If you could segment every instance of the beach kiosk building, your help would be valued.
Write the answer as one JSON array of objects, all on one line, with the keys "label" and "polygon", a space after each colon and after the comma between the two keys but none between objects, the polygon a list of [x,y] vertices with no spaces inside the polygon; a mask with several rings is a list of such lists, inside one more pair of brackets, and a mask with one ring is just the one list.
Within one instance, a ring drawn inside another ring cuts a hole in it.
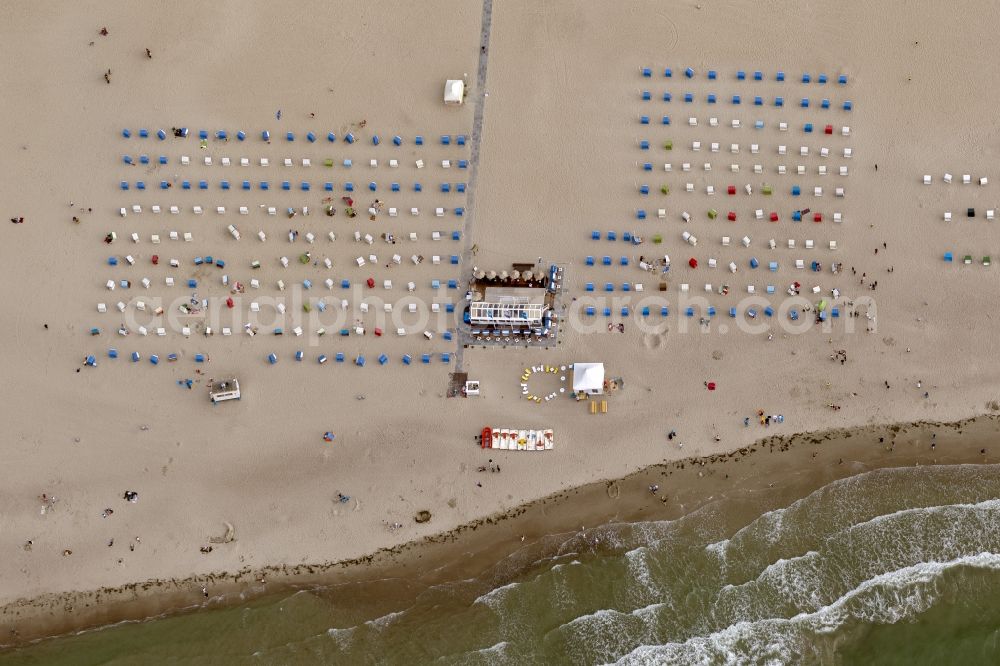
[{"label": "beach kiosk building", "polygon": [[447,80],[444,89],[444,103],[447,105],[459,105],[463,104],[464,100],[465,84],[463,80]]},{"label": "beach kiosk building", "polygon": [[603,363],[578,363],[573,364],[573,390],[575,394],[598,395],[602,394],[604,390],[605,369]]},{"label": "beach kiosk building", "polygon": [[213,404],[224,401],[241,399],[239,383],[236,378],[230,378],[215,382],[211,385],[210,392],[210,398]]},{"label": "beach kiosk building", "polygon": [[545,302],[546,290],[537,288],[486,287],[482,300],[472,302],[470,306],[470,322],[475,326],[484,326],[522,328],[536,328],[542,326],[545,312],[548,308]]}]

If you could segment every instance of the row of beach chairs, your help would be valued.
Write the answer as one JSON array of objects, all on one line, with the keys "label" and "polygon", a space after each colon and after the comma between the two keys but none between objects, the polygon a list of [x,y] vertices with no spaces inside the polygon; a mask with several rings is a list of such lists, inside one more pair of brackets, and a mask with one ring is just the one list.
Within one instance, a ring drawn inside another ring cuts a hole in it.
[{"label": "row of beach chairs", "polygon": [[[821,86],[834,79],[823,72],[815,77],[809,73],[802,73],[800,81],[804,84],[815,83]],[[765,81],[764,71],[759,70],[753,70],[750,75],[750,79],[754,81]],[[681,71],[686,79],[693,79],[696,75],[695,68],[687,67]],[[709,80],[719,80],[719,72],[714,69],[708,69],[705,76]],[[735,80],[740,81],[748,80],[747,71],[742,69],[735,72]],[[653,69],[649,67],[641,67],[640,72],[644,78],[653,78]],[[773,80],[777,82],[785,82],[786,76],[784,70],[777,70]],[[849,77],[845,74],[841,74],[836,77],[838,85],[847,85]],[[667,66],[663,71],[663,78],[673,78],[673,69]]]},{"label": "row of beach chairs", "polygon": [[[125,165],[150,164],[151,160],[148,154],[140,154],[134,158],[126,153],[121,159]],[[205,166],[212,166],[217,163],[223,167],[231,166],[235,163],[230,157],[222,157],[217,160],[211,156],[204,156],[202,159]],[[449,168],[468,169],[468,159],[442,159],[441,168]],[[283,166],[290,167],[299,165],[306,168],[313,167],[312,158],[301,158],[298,164],[291,158],[285,157],[282,161]],[[178,160],[179,165],[188,166],[192,164],[191,158],[186,155],[181,155]],[[237,160],[241,167],[251,167],[251,160],[246,157],[241,157]],[[325,167],[335,167],[335,160],[331,158],[324,158],[320,163]],[[339,162],[345,168],[352,168],[354,164],[354,159],[346,158]],[[271,163],[270,158],[261,157],[257,163],[262,167],[269,167]],[[159,155],[155,162],[160,165],[168,165],[168,157],[164,155]],[[397,159],[390,159],[387,164],[391,168],[397,168],[401,165]],[[416,168],[421,169],[425,167],[424,159],[418,159],[413,163]],[[377,159],[371,158],[368,163],[371,168],[377,168],[379,164]]]},{"label": "row of beach chairs", "polygon": [[[271,182],[266,180],[257,181],[256,186],[251,180],[243,180],[236,186],[228,180],[222,180],[217,184],[220,190],[239,189],[245,191],[257,190],[268,191],[272,189]],[[302,181],[296,184],[284,179],[277,184],[277,188],[284,191],[289,191],[296,189],[303,191],[311,191],[314,185],[309,181]],[[440,193],[465,193],[468,185],[464,182],[451,183],[445,182],[439,184],[438,189]],[[194,183],[189,180],[181,180],[180,190],[208,190],[210,186],[208,180],[200,180]],[[142,192],[148,188],[145,181],[139,180],[132,183],[126,180],[120,180],[119,185],[120,190],[127,191],[134,189]],[[336,191],[337,187],[333,181],[326,181],[316,186],[323,191],[330,192]],[[353,192],[360,188],[355,186],[354,182],[344,182],[341,186],[344,192]],[[158,186],[160,190],[167,190],[173,187],[172,181],[161,180]],[[402,192],[402,186],[397,182],[393,182],[388,185],[388,190],[392,192]],[[368,191],[375,192],[379,191],[380,187],[376,181],[370,181],[366,186]],[[412,191],[416,193],[424,192],[424,185],[419,182],[413,182]]]},{"label": "row of beach chairs", "polygon": [[[955,263],[955,257],[953,252],[949,251],[944,253],[943,258],[946,263]],[[961,263],[965,265],[971,265],[974,261],[972,255],[964,255],[961,260]],[[984,255],[981,260],[982,266],[989,267],[991,264],[991,257],[988,255]]]},{"label": "row of beach chairs", "polygon": [[[438,354],[425,353],[417,355],[423,364],[430,364],[433,357],[438,357],[442,363],[450,363],[452,354],[448,351]],[[365,355],[357,355],[351,361],[355,366],[364,367],[366,363]],[[278,354],[273,352],[265,356],[268,364],[273,365],[279,362]],[[334,362],[343,363],[347,360],[344,352],[336,352],[332,354]],[[403,365],[409,365],[413,363],[414,355],[404,354],[399,358]],[[97,362],[95,355],[88,355],[85,359],[85,365],[96,368]],[[390,357],[383,352],[377,358],[379,365],[387,365],[390,361]],[[119,351],[115,348],[109,348],[107,354],[108,358],[113,360],[119,358]],[[142,354],[136,350],[127,355],[134,362],[142,361]],[[193,356],[194,363],[205,363],[207,354],[198,353]],[[316,357],[317,364],[325,364],[329,359],[327,354],[319,353]],[[151,354],[148,359],[151,365],[158,365],[161,359],[159,354]],[[166,362],[175,362],[180,358],[176,352],[165,355]],[[304,361],[305,355],[301,349],[294,353],[293,358],[299,362]],[[184,384],[180,380],[178,384]]]},{"label": "row of beach chairs", "polygon": [[[178,128],[176,135],[161,128],[152,133],[147,128],[141,128],[135,131],[135,138],[150,138],[154,136],[162,141],[173,135],[174,138],[187,138],[190,133],[189,128]],[[468,143],[468,136],[464,134],[441,134],[438,139],[441,145],[453,145],[463,146]],[[218,130],[211,134],[208,130],[198,130],[197,134],[198,140],[205,141],[212,138],[222,141],[228,141],[230,134],[228,130]],[[343,141],[349,144],[355,143],[358,139],[353,132],[348,132],[342,136]],[[397,147],[402,146],[405,142],[404,138],[399,134],[392,136],[391,143]],[[381,135],[372,134],[369,139],[372,145],[377,146],[382,143]],[[239,141],[243,141],[248,138],[248,134],[242,130],[238,130],[233,136]],[[271,135],[269,130],[261,130],[259,135],[262,141],[271,141]],[[309,143],[317,141],[318,137],[316,133],[309,131],[304,136]],[[424,135],[416,135],[413,140],[415,145],[422,146],[426,141]],[[129,128],[122,128],[121,136],[127,139],[133,137],[133,131]],[[331,131],[326,134],[326,140],[331,143],[337,142],[337,134]],[[295,141],[296,133],[288,130],[284,135],[286,140],[290,142]]]},{"label": "row of beach chairs", "polygon": [[[815,211],[811,211],[804,214],[802,210],[793,210],[790,217],[793,222],[800,222],[806,219],[810,219],[815,223],[820,223],[827,219],[822,212]],[[781,217],[777,211],[766,213],[764,209],[754,209],[753,214],[754,219],[759,220],[767,219],[771,222],[779,222]],[[707,218],[713,220],[718,218],[719,213],[716,209],[712,208],[707,210]],[[739,221],[736,211],[729,211],[726,216],[727,220],[731,222]],[[843,222],[843,214],[839,212],[834,212],[831,219],[838,224]],[[666,219],[668,210],[661,208],[656,211],[657,219]],[[680,218],[685,222],[690,222],[691,214],[687,211],[681,211]],[[647,216],[645,209],[638,209],[636,215],[637,219],[644,220]],[[658,234],[651,237],[654,243],[662,242],[662,237]],[[951,218],[950,214],[945,218],[948,222]],[[638,238],[632,234],[631,239]],[[990,217],[986,219],[994,219]]]},{"label": "row of beach chairs", "polygon": [[[642,89],[639,94],[642,101],[652,101],[654,96],[669,104],[675,95],[669,91],[664,91],[655,95],[649,89]],[[838,106],[844,111],[853,111],[853,100],[845,100],[841,103],[833,104],[829,98],[823,98],[818,101],[818,106],[823,109],[828,109]],[[808,109],[814,106],[812,100],[806,96],[799,99],[799,107]],[[785,97],[776,95],[773,99],[773,107],[781,108],[785,107]],[[686,103],[695,103],[694,93],[688,92],[679,97]],[[718,98],[715,93],[709,93],[706,97],[707,104],[716,104]],[[753,106],[764,106],[765,102],[762,96],[753,96]],[[734,105],[739,105],[743,102],[741,95],[733,95],[730,102]]]},{"label": "row of beach chairs", "polygon": [[[458,217],[464,216],[465,211],[464,207],[448,208],[439,206],[433,208],[435,217],[443,217],[449,212]],[[140,204],[132,204],[129,208],[121,207],[118,214],[122,217],[127,217],[130,213],[136,215],[142,214],[145,208]],[[298,209],[291,207],[280,207],[282,212],[292,216],[301,212],[305,215],[309,215],[309,207]],[[260,204],[255,207],[270,216],[278,215],[279,207]],[[183,211],[179,205],[168,205],[165,210],[171,214],[179,214]],[[192,213],[197,215],[204,214],[207,208],[195,204],[191,209]],[[237,206],[236,209],[240,215],[250,215],[251,206]],[[160,214],[164,212],[164,208],[155,203],[148,208],[154,214]],[[390,206],[387,210],[389,217],[397,217],[400,213],[400,208]],[[215,212],[220,215],[226,214],[229,209],[225,206],[215,206]],[[408,210],[411,216],[418,216],[422,213],[420,207],[412,207]],[[373,210],[369,209],[369,214],[374,214]]]},{"label": "row of beach chairs", "polygon": [[[434,278],[427,281],[430,289],[439,291],[443,289],[454,290],[460,289],[460,282],[456,279],[446,279]],[[108,279],[105,284],[105,288],[109,291],[114,291],[119,288],[125,290],[130,289],[133,285],[130,279]],[[196,278],[180,279],[189,289],[197,289],[200,283]],[[339,282],[331,278],[327,278],[320,284],[332,291]],[[136,285],[150,290],[152,284],[150,278],[144,276]],[[164,281],[165,286],[170,287],[177,286],[178,282],[174,276],[165,276]],[[352,289],[352,283],[350,279],[344,278],[339,280],[340,289]],[[382,290],[393,290],[393,280],[386,279],[381,282]],[[306,278],[301,283],[304,289],[309,290],[313,288],[314,284],[312,279]],[[413,292],[418,288],[415,281],[409,281],[406,285],[407,292]],[[260,288],[260,281],[255,278],[249,281],[250,288]],[[223,275],[221,284],[228,286],[231,281],[227,275]],[[283,291],[285,287],[283,280],[278,280],[278,291]],[[368,287],[374,289],[375,285],[373,278],[368,278]],[[438,304],[432,304],[432,312],[438,312],[434,308]],[[454,307],[449,303],[448,308]],[[446,311],[451,312],[451,308]]]},{"label": "row of beach chairs", "polygon": [[[995,220],[996,210],[994,209],[986,209],[985,211],[984,218],[989,221]],[[973,220],[976,216],[976,210],[973,206],[966,209],[966,217]],[[945,211],[943,214],[943,220],[947,222],[953,220],[953,216],[951,211]]]}]

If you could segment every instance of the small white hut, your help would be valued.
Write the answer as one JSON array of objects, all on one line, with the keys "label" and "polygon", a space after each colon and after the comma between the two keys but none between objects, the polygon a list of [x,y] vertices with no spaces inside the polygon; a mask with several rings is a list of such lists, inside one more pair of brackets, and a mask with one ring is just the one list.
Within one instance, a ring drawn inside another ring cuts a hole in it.
[{"label": "small white hut", "polygon": [[444,89],[444,103],[447,105],[459,105],[463,104],[464,100],[465,84],[463,80],[447,80]]},{"label": "small white hut", "polygon": [[599,395],[603,393],[603,388],[605,376],[605,369],[603,363],[578,363],[573,364],[573,390],[575,394],[581,392],[591,395]]}]

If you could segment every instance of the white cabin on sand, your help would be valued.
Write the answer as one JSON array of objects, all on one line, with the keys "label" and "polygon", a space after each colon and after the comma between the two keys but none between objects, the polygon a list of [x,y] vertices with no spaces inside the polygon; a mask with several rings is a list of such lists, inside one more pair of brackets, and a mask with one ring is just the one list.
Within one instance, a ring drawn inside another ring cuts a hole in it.
[{"label": "white cabin on sand", "polygon": [[604,391],[605,368],[603,363],[575,363],[573,367],[573,389],[574,393],[584,393],[590,395],[601,395]]}]

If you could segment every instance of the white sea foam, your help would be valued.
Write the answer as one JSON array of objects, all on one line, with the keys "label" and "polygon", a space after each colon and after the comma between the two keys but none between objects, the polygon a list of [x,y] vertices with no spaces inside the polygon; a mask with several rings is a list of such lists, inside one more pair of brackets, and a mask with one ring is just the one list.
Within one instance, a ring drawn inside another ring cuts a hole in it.
[{"label": "white sea foam", "polygon": [[406,610],[402,611],[393,612],[364,622],[365,625],[374,630],[381,630],[394,622],[398,618],[402,616],[406,613]]},{"label": "white sea foam", "polygon": [[353,641],[355,632],[357,628],[355,625],[351,627],[341,628],[329,628],[326,633],[331,637],[340,649],[345,650],[349,649]]},{"label": "white sea foam", "polygon": [[472,604],[484,604],[492,609],[496,610],[510,591],[515,589],[522,583],[516,582],[512,582],[493,589],[476,598]]},{"label": "white sea foam", "polygon": [[865,581],[830,604],[812,612],[802,613],[790,618],[769,618],[752,622],[739,622],[706,636],[696,636],[682,642],[639,646],[619,660],[619,664],[704,663],[740,663],[751,657],[757,663],[786,663],[801,658],[811,641],[806,640],[810,635],[833,633],[850,619],[868,623],[890,624],[911,618],[929,608],[937,599],[936,584],[942,574],[953,568],[966,566],[983,569],[1000,570],[1000,553],[987,553],[959,557],[945,562],[926,562],[879,575]]}]

